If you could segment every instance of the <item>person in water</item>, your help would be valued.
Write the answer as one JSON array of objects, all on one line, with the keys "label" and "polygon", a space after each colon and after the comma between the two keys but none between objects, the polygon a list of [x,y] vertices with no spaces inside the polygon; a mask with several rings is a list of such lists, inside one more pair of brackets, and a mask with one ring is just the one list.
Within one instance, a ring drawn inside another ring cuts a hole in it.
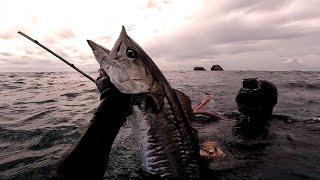
[{"label": "person in water", "polygon": [[236,97],[236,102],[238,109],[241,114],[240,119],[236,124],[233,130],[235,136],[246,138],[253,138],[258,137],[267,138],[268,132],[274,106],[277,104],[278,95],[277,88],[274,84],[270,82],[265,80],[261,80],[257,78],[250,78],[248,79],[243,79],[243,84]]},{"label": "person in water", "polygon": [[87,129],[78,143],[64,154],[59,161],[52,177],[51,178],[52,180],[81,179],[88,179],[93,180],[102,179],[106,169],[109,156],[113,142],[119,131],[119,130],[124,123],[129,112],[130,102],[130,96],[119,92],[113,85],[105,72],[101,68],[99,71],[100,75],[96,81],[97,86],[100,93],[100,99],[101,101],[93,116]]}]

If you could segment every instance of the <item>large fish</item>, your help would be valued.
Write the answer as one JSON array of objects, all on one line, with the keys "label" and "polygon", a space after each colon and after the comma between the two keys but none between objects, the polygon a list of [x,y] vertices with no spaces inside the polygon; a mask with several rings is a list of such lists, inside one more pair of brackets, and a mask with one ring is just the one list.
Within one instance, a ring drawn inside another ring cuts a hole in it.
[{"label": "large fish", "polygon": [[192,111],[188,97],[182,93],[173,89],[157,66],[141,47],[132,39],[128,36],[123,26],[120,35],[111,51],[89,40],[88,42],[94,54],[102,69],[110,76],[110,80],[120,92],[133,95],[132,106],[132,112],[128,117],[129,124],[133,127],[135,138],[139,146],[143,170],[148,173],[165,178],[190,179],[199,179],[199,147],[197,133],[191,126],[190,121],[190,115]]}]

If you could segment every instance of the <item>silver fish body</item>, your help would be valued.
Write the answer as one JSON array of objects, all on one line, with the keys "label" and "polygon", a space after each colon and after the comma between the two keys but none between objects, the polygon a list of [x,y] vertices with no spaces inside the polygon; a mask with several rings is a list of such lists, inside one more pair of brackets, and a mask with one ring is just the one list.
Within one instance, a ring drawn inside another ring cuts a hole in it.
[{"label": "silver fish body", "polygon": [[111,82],[115,85],[117,89],[123,93],[133,94],[132,109],[132,113],[128,116],[128,120],[134,132],[140,152],[143,170],[151,174],[160,176],[164,178],[191,179],[199,179],[199,166],[198,162],[199,156],[199,146],[196,131],[191,127],[188,113],[179,97],[182,93],[177,93],[170,85],[162,73],[149,56],[145,53],[143,49],[128,36],[123,28],[119,37],[112,50],[110,51],[91,41],[88,42],[93,51],[96,58],[100,65],[110,77]]},{"label": "silver fish body", "polygon": [[196,145],[192,144],[197,140],[193,139],[195,135],[190,128],[188,124],[185,124],[181,116],[181,119],[176,116],[167,97],[165,97],[162,108],[159,112],[155,111],[145,110],[139,105],[133,105],[132,109],[132,113],[128,118],[129,123],[133,128],[139,146],[143,170],[151,174],[155,174],[164,177],[188,179],[197,178],[199,171]]}]

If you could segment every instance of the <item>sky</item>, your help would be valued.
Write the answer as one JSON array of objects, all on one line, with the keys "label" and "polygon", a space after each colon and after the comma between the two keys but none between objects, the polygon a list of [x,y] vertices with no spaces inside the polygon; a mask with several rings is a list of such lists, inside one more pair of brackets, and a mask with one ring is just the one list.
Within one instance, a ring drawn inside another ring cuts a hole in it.
[{"label": "sky", "polygon": [[72,71],[72,69],[44,50],[18,34],[17,31],[22,31],[40,42],[85,71],[95,71],[99,67],[86,41],[88,38],[110,49],[119,35],[122,24],[126,27],[128,35],[140,44],[162,70],[192,70],[194,66],[202,66],[208,69],[214,64],[218,64],[227,70],[264,70],[268,71],[297,70],[320,71],[320,0],[314,0],[268,0],[264,1],[248,0],[139,0],[132,1],[118,0],[92,0],[88,1],[74,0],[57,0],[53,1],[35,0],[22,1],[18,0],[0,0],[0,72],[15,71]]}]

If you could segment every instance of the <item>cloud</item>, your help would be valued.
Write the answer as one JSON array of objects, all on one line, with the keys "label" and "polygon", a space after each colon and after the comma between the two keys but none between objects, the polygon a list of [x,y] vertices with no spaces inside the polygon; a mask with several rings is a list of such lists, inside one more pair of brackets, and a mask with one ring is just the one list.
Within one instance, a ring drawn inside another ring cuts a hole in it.
[{"label": "cloud", "polygon": [[149,0],[147,4],[147,8],[154,9],[158,9],[160,7],[158,3],[157,2],[153,0]]},{"label": "cloud", "polygon": [[295,58],[292,58],[288,59],[282,62],[285,64],[299,64],[299,66],[302,62],[302,61]]},{"label": "cloud", "polygon": [[290,58],[288,59],[283,61],[283,65],[284,64],[286,68],[289,68],[293,70],[303,70],[309,67],[307,65],[303,63],[303,61],[297,58]]},{"label": "cloud", "polygon": [[74,32],[70,29],[65,29],[63,30],[62,30],[57,33],[58,37],[59,37],[63,39],[68,39],[76,37],[75,36]]},{"label": "cloud", "polygon": [[13,54],[5,52],[1,52],[0,55],[5,56],[12,56]]},{"label": "cloud", "polygon": [[34,54],[35,52],[31,50],[25,50],[25,54],[30,55]]},{"label": "cloud", "polygon": [[15,38],[17,36],[16,31],[12,32],[11,30],[10,32],[6,32],[0,33],[0,39],[9,40]]},{"label": "cloud", "polygon": [[[228,66],[229,62],[233,63],[233,69],[244,69],[248,68],[257,69],[270,68],[269,70],[277,69],[290,70],[294,66],[283,66],[283,56],[296,57],[301,57],[319,52],[320,32],[320,13],[315,5],[320,5],[318,1],[313,1],[309,4],[301,1],[273,1],[207,1],[205,7],[194,16],[187,25],[169,35],[156,37],[146,45],[146,49],[151,52],[156,59],[171,59],[170,62],[177,61],[185,63],[193,63],[187,60],[193,59],[195,64],[204,59],[208,60],[224,59],[222,63]],[[320,61],[314,65],[320,68]],[[266,61],[266,56],[274,58]]]},{"label": "cloud", "polygon": [[167,0],[160,1],[158,0],[148,0],[146,6],[147,9],[159,10],[163,10],[161,9],[165,8],[165,6],[170,4],[171,1]]},{"label": "cloud", "polygon": [[51,36],[45,36],[43,39],[43,43],[47,45],[53,45],[59,42],[57,39]]},{"label": "cloud", "polygon": [[[19,63],[24,66],[34,66],[30,69],[48,70],[65,68],[65,64],[54,62],[51,67],[44,64],[46,59],[52,61],[54,57],[42,49],[31,44],[16,34],[18,28],[29,34],[51,49],[80,67],[96,69],[98,67],[85,40],[91,39],[110,48],[118,35],[121,25],[126,25],[129,35],[140,44],[162,69],[191,69],[196,65],[209,67],[213,64],[221,64],[224,69],[243,70],[295,70],[298,65],[306,70],[320,70],[320,10],[320,1],[314,0],[303,1],[295,0],[271,0],[265,1],[245,0],[229,1],[219,0],[213,1],[209,0],[193,1],[177,0],[173,1],[167,0],[158,1],[154,0],[144,0],[136,2],[131,1],[93,2],[88,3],[72,1],[65,2],[63,8],[58,5],[63,1],[56,3],[38,2],[39,8],[32,7],[30,2],[12,6],[12,1],[0,2],[0,19],[3,26],[0,36],[0,63],[3,68],[16,69]],[[24,63],[23,61],[36,59],[44,60]],[[59,8],[59,14],[54,10]],[[73,8],[73,13],[70,13],[70,8]],[[76,2],[78,7],[73,7]]]}]

